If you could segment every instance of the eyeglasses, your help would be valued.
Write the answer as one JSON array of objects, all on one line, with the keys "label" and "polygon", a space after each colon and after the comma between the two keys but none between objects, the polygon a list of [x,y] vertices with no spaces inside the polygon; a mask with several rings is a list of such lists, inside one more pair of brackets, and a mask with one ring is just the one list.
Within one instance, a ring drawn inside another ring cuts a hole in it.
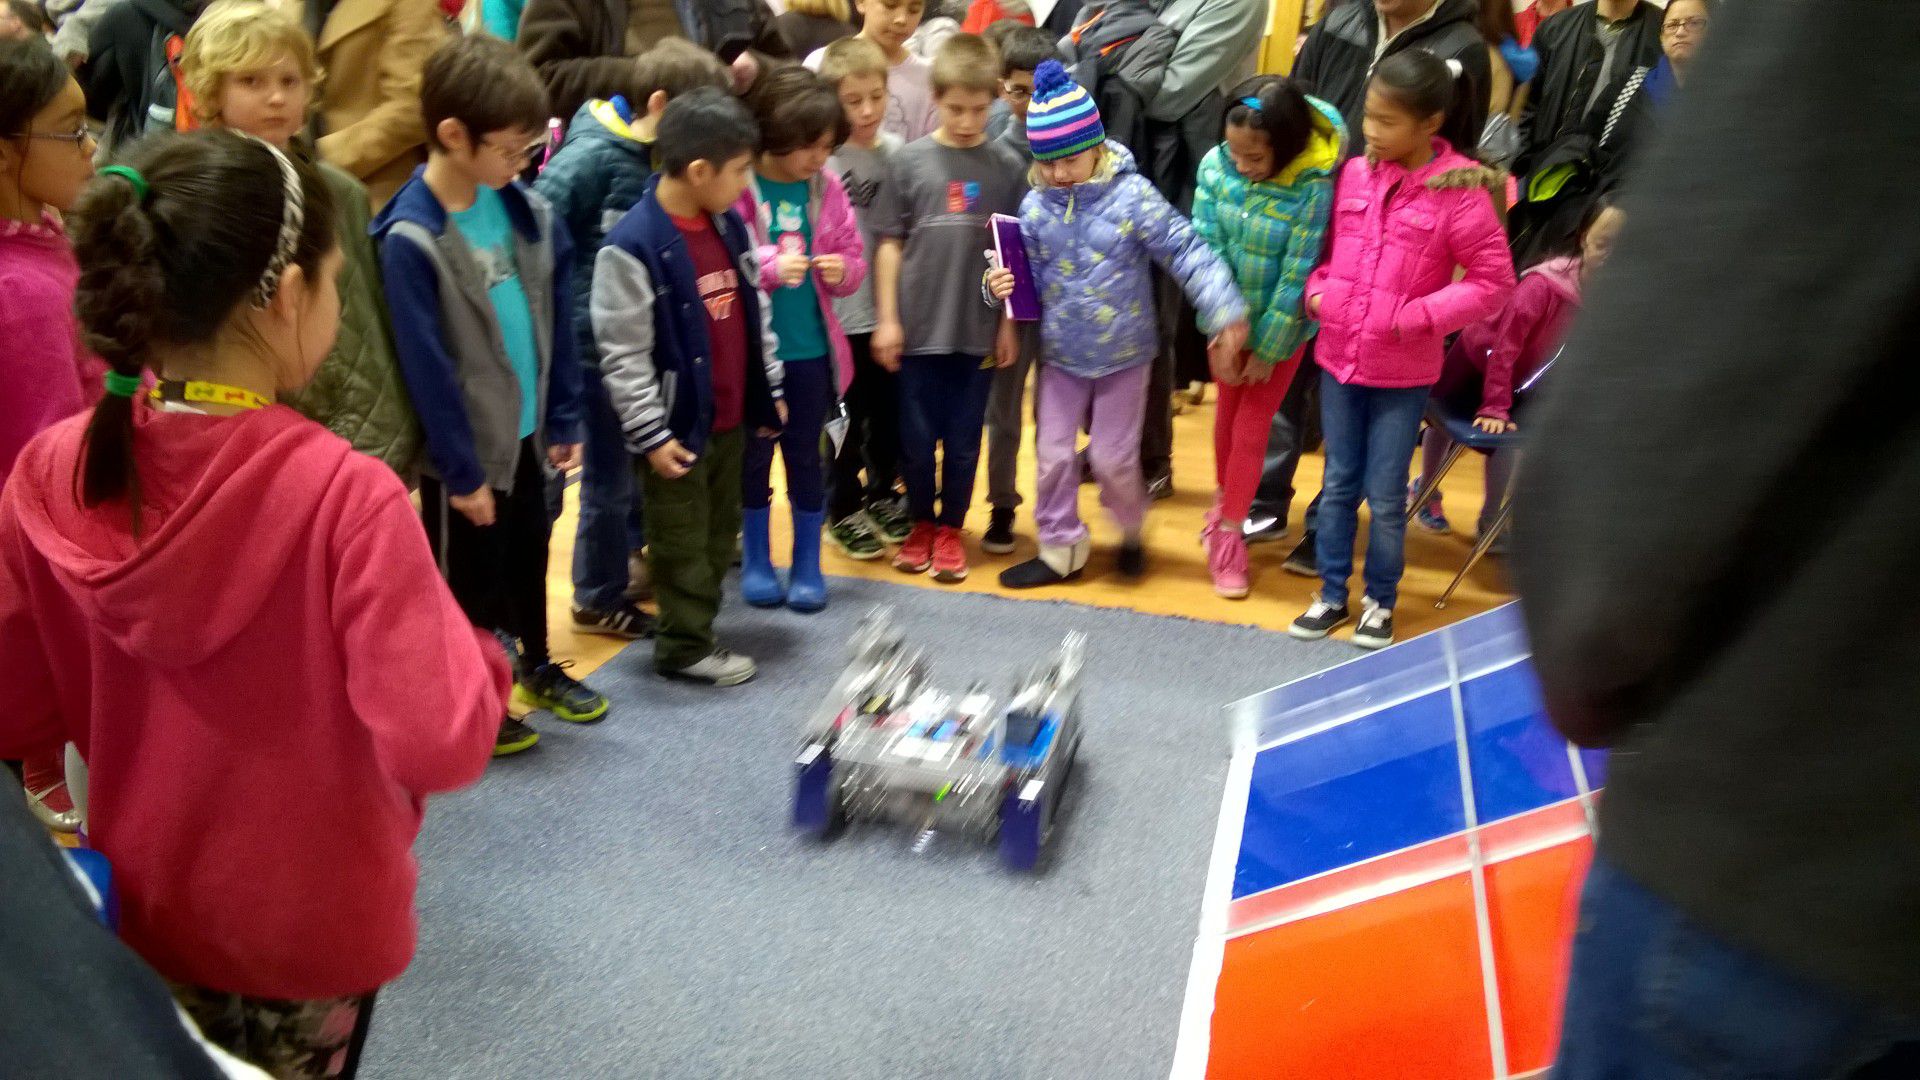
[{"label": "eyeglasses", "polygon": [[499,153],[509,161],[523,164],[530,161],[548,147],[548,140],[545,136],[537,140],[518,147],[503,146],[483,140],[482,145],[492,149]]},{"label": "eyeglasses", "polygon": [[1662,32],[1671,35],[1676,35],[1682,32],[1689,34],[1699,34],[1707,28],[1709,21],[1705,16],[1663,23]]},{"label": "eyeglasses", "polygon": [[1034,91],[1024,86],[1008,82],[1003,84],[1003,91],[1007,97],[1016,100],[1031,100]]},{"label": "eyeglasses", "polygon": [[83,123],[71,132],[23,132],[15,137],[61,141],[73,143],[76,147],[81,146],[93,135]]}]

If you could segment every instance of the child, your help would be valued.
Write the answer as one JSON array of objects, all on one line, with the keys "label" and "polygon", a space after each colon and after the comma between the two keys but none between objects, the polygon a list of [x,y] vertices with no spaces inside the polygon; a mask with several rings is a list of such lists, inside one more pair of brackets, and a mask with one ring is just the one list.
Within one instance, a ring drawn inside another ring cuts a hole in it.
[{"label": "child", "polygon": [[[1090,96],[1052,59],[1041,61],[1035,75],[1036,92],[1026,122],[1034,158],[1035,189],[1022,204],[1022,236],[1041,292],[1043,357],[1037,392],[1039,415],[1036,431],[1039,555],[1001,573],[1001,585],[1015,590],[1075,580],[1088,562],[1089,534],[1078,513],[1079,464],[1074,447],[1083,428],[1091,435],[1088,455],[1104,504],[1122,529],[1121,572],[1135,578],[1145,569],[1141,533],[1147,501],[1140,463],[1140,434],[1158,331],[1151,267],[1156,262],[1192,296],[1206,332],[1218,335],[1217,347],[1237,354],[1247,335],[1246,309],[1228,269],[1135,167],[1130,152],[1106,139],[1100,115]],[[1012,272],[996,270],[991,289],[1002,300],[1012,289]]]},{"label": "child", "polygon": [[1514,288],[1514,273],[1482,168],[1456,150],[1447,136],[1473,138],[1461,122],[1468,110],[1449,106],[1473,93],[1471,81],[1447,62],[1418,49],[1383,59],[1370,79],[1365,106],[1366,153],[1343,166],[1336,188],[1330,255],[1307,281],[1307,313],[1322,323],[1317,345],[1326,464],[1317,529],[1321,593],[1289,629],[1295,638],[1318,640],[1351,618],[1347,604],[1358,504],[1364,493],[1371,515],[1365,574],[1367,593],[1353,641],[1365,649],[1391,645],[1398,584],[1404,568],[1405,482],[1428,392],[1441,374],[1445,336],[1497,311]]},{"label": "child", "polygon": [[[348,440],[355,449],[380,459],[410,484],[415,479],[422,439],[397,360],[375,249],[367,228],[371,213],[365,188],[358,180],[332,165],[318,162],[317,169],[334,196],[341,249],[346,263],[340,278],[342,332],[334,350],[306,388],[287,394],[286,403]],[[234,130],[289,150],[308,123],[313,90],[320,73],[310,36],[284,13],[254,0],[223,0],[207,10],[186,37],[180,64],[201,126]]]},{"label": "child", "polygon": [[[1433,395],[1460,411],[1474,410],[1476,428],[1493,434],[1515,430],[1516,388],[1527,383],[1554,354],[1579,307],[1583,286],[1605,262],[1625,218],[1609,195],[1603,195],[1596,201],[1579,233],[1577,254],[1547,260],[1523,272],[1510,300],[1497,316],[1465,328],[1450,348]],[[1502,451],[1489,457],[1485,474],[1485,494],[1478,532],[1483,534],[1505,498],[1511,474],[1510,454]],[[1422,477],[1434,475],[1451,444],[1443,430],[1429,426],[1423,441]],[[1415,513],[1416,524],[1431,532],[1443,534],[1451,530],[1437,493]],[[1422,485],[1415,480],[1410,495]]]},{"label": "child", "polygon": [[[93,171],[94,142],[87,129],[85,97],[69,71],[42,39],[0,42],[0,130],[22,136],[0,140],[0,343],[0,378],[9,389],[0,411],[0,486],[4,486],[20,449],[38,432],[86,408],[98,393],[99,365],[88,356],[72,313],[79,271],[61,222]],[[62,753],[58,747],[23,763],[28,798],[37,817],[51,828],[72,833],[82,824],[64,784]]]},{"label": "child", "polygon": [[[907,48],[906,43],[919,26],[924,9],[924,0],[871,0],[863,8],[863,26],[858,37],[879,46],[889,65],[887,110],[881,128],[906,142],[918,140],[932,131],[939,124],[932,85],[932,64]],[[824,57],[824,48],[806,57],[805,66],[818,72]]]},{"label": "child", "polygon": [[782,386],[789,417],[778,438],[792,514],[793,540],[790,583],[783,585],[771,565],[769,536],[770,472],[776,442],[766,438],[750,438],[745,452],[743,560],[740,585],[743,598],[759,608],[785,604],[799,612],[818,612],[827,605],[827,591],[818,560],[825,515],[825,467],[821,459],[822,433],[854,375],[850,348],[830,301],[855,291],[868,274],[863,244],[850,204],[837,176],[823,170],[832,151],[846,140],[850,127],[835,91],[817,75],[801,67],[789,66],[767,72],[748,99],[762,135],[757,169],[737,208],[757,242],[761,290],[767,294],[784,372]]},{"label": "child", "polygon": [[642,510],[630,457],[598,367],[589,308],[594,262],[609,227],[643,198],[653,172],[652,157],[659,118],[670,100],[701,87],[730,88],[732,76],[713,54],[681,38],[667,38],[637,58],[628,97],[589,100],[573,117],[564,143],[537,179],[534,189],[546,198],[576,244],[569,316],[575,331],[583,369],[585,439],[573,564],[572,622],[577,631],[634,639],[652,635],[654,618],[634,606],[628,597],[648,595],[644,561],[638,557],[644,545]]},{"label": "child", "polygon": [[72,220],[81,276],[75,304],[89,344],[111,367],[99,405],[46,431],[23,450],[0,501],[0,635],[13,697],[0,722],[0,758],[47,753],[73,741],[90,766],[90,841],[112,861],[125,940],[158,970],[211,1039],[281,1076],[339,1076],[364,1040],[374,991],[403,972],[414,950],[415,840],[426,796],[468,785],[482,773],[508,688],[506,660],[490,636],[470,625],[439,581],[404,485],[386,468],[272,399],[312,375],[334,341],[340,256],[329,189],[310,165],[261,141],[219,132],[148,141],[86,191]]},{"label": "child", "polygon": [[[904,542],[912,522],[896,490],[899,453],[897,376],[873,361],[871,338],[876,322],[872,276],[868,276],[851,295],[834,300],[834,310],[846,335],[855,370],[845,398],[850,428],[834,460],[829,490],[829,539],[849,558],[868,561],[885,555],[885,545]],[[871,256],[878,243],[873,209],[888,180],[889,162],[902,145],[900,138],[882,129],[888,103],[886,58],[878,46],[862,38],[846,38],[827,47],[818,72],[835,89],[848,124],[848,137],[829,160],[828,167],[839,178],[858,219],[864,249]]]},{"label": "child", "polygon": [[[993,213],[1016,214],[1024,188],[1025,164],[1006,146],[986,140],[984,123],[998,83],[999,58],[979,36],[957,34],[943,46],[933,65],[933,84],[942,122],[933,135],[906,146],[896,157],[875,214],[882,239],[875,258],[877,325],[872,343],[877,362],[899,372],[902,462],[914,524],[893,565],[908,574],[931,571],[938,582],[958,582],[968,575],[967,557],[961,531],[972,496],[985,409],[994,367],[1006,367],[1014,361],[1018,344],[1012,325],[979,302],[978,291],[991,241],[987,222]],[[915,315],[904,330],[900,315],[906,303]],[[941,450],[940,481],[935,481],[936,450]]]},{"label": "child", "polygon": [[642,478],[651,531],[648,555],[660,609],[654,664],[661,675],[725,687],[745,683],[757,673],[752,659],[716,645],[713,626],[740,526],[745,426],[776,436],[787,418],[781,395],[782,370],[751,235],[733,207],[748,186],[759,135],[745,106],[721,91],[703,87],[669,104],[658,125],[658,175],[648,195],[615,225],[596,261],[591,310],[603,377],[632,454],[646,458]]},{"label": "child", "polygon": [[1253,330],[1247,353],[1224,357],[1214,375],[1220,391],[1215,417],[1216,495],[1203,536],[1215,593],[1234,600],[1249,592],[1247,547],[1243,529],[1261,476],[1271,424],[1299,368],[1303,349],[1316,328],[1301,308],[1306,278],[1322,254],[1332,198],[1332,174],[1343,152],[1344,126],[1335,107],[1304,94],[1292,80],[1277,76],[1259,76],[1234,89],[1226,118],[1225,141],[1208,153],[1200,168],[1194,206],[1195,228],[1215,252],[1232,265],[1239,288],[1250,307]]},{"label": "child", "polygon": [[[1037,344],[1037,326],[1028,323],[1018,325],[1019,353],[1013,365],[994,374],[986,418],[988,502],[991,509],[989,525],[980,541],[983,552],[1003,555],[1014,550],[1013,520],[1021,499],[1017,486],[1018,460],[1023,434],[1023,406]],[[1001,79],[996,106],[1005,106],[1011,121],[995,139],[1013,150],[1025,162],[1032,164],[1027,132],[1027,117],[1034,86],[1034,72],[1044,60],[1058,59],[1054,39],[1048,31],[1017,25],[1003,36],[1007,48],[1001,51]]]},{"label": "child", "polygon": [[[509,44],[477,35],[451,42],[430,57],[423,76],[422,107],[429,140],[429,160],[382,211],[374,224],[402,367],[425,432],[431,469],[420,488],[423,517],[452,590],[474,622],[500,632],[517,654],[515,701],[576,723],[599,720],[609,708],[606,699],[570,677],[547,652],[546,573],[550,522],[545,504],[543,462],[561,470],[577,465],[580,393],[574,329],[567,324],[570,241],[545,201],[514,180],[543,144],[547,97],[538,77]],[[501,724],[495,754],[515,754],[536,745],[538,733],[509,716]]]}]

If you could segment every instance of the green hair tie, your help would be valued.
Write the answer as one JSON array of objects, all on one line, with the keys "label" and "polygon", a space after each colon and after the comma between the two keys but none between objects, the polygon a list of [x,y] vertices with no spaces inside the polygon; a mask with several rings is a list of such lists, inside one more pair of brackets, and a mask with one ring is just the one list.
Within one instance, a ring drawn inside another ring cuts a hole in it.
[{"label": "green hair tie", "polygon": [[138,375],[129,375],[109,370],[104,377],[105,388],[108,395],[129,398],[133,397],[140,389],[143,379]]},{"label": "green hair tie", "polygon": [[133,188],[139,201],[144,204],[151,196],[151,187],[147,180],[136,170],[129,166],[114,165],[100,168],[97,174],[118,176],[126,180]]}]

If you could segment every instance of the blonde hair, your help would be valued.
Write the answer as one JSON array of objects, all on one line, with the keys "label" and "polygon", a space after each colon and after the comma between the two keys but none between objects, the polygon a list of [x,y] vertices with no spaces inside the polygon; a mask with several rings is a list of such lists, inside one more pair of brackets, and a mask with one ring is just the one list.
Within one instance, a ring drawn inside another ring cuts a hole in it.
[{"label": "blonde hair", "polygon": [[[1104,143],[1095,149],[1101,156],[1093,172],[1084,183],[1091,184],[1111,182],[1118,174],[1119,168],[1118,156],[1111,152]],[[1053,186],[1042,170],[1043,162],[1035,161],[1029,168],[1027,176],[1029,185],[1037,191],[1051,190]]]},{"label": "blonde hair", "polygon": [[933,60],[930,85],[936,98],[952,90],[984,92],[991,96],[998,92],[1000,84],[1000,60],[997,50],[984,38],[976,34],[956,33],[941,45]]},{"label": "blonde hair", "polygon": [[847,37],[826,45],[818,71],[821,78],[837,89],[845,78],[864,75],[878,75],[885,79],[889,74],[889,66],[884,51],[876,43],[860,37]]},{"label": "blonde hair", "polygon": [[308,108],[317,100],[318,85],[323,75],[312,40],[306,31],[285,14],[257,0],[218,0],[201,15],[185,38],[181,61],[183,77],[193,98],[196,117],[202,125],[219,124],[219,99],[224,79],[236,73],[261,70],[284,58],[294,62],[313,91]]},{"label": "blonde hair", "polygon": [[849,0],[787,0],[786,9],[804,15],[833,18],[843,23],[851,24],[852,12]]}]

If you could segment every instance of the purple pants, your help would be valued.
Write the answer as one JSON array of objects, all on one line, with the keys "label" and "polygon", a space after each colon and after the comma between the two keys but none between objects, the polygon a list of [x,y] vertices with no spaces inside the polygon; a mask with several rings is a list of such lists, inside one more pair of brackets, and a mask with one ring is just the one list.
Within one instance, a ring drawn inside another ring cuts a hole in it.
[{"label": "purple pants", "polygon": [[1088,460],[1100,490],[1101,501],[1123,531],[1135,534],[1143,525],[1147,504],[1139,447],[1152,365],[1142,364],[1094,379],[1082,378],[1043,362],[1039,373],[1036,448],[1038,477],[1035,516],[1040,543],[1050,546],[1070,546],[1088,536],[1078,510],[1079,467],[1076,458],[1076,441],[1081,430],[1089,432]]}]

